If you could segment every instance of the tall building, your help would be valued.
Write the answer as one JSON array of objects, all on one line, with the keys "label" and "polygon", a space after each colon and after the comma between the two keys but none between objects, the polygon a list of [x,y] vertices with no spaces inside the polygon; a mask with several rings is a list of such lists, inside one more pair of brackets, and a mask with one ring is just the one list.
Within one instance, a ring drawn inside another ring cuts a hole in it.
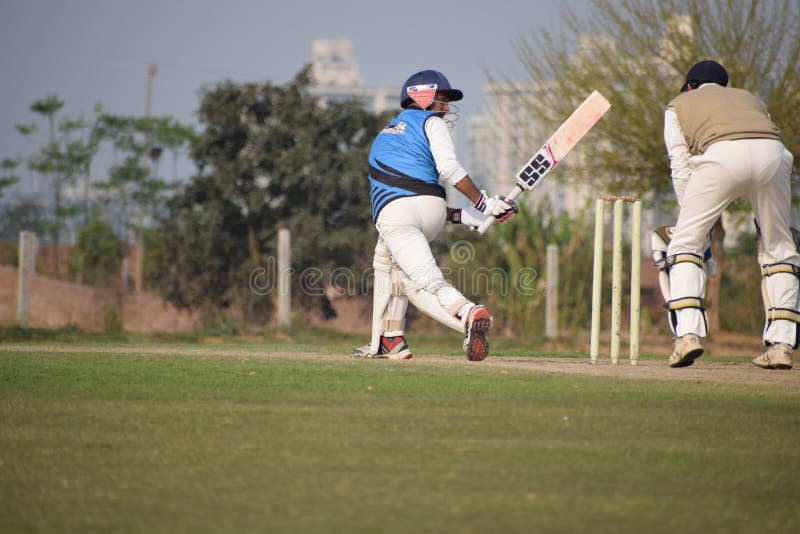
[{"label": "tall building", "polygon": [[358,64],[353,56],[351,40],[343,39],[330,40],[326,39],[319,39],[312,42],[312,74],[315,84],[311,89],[311,94],[319,98],[322,102],[335,101],[360,100],[368,110],[378,113],[397,107],[396,100],[399,88],[373,87],[365,87],[360,77]]}]

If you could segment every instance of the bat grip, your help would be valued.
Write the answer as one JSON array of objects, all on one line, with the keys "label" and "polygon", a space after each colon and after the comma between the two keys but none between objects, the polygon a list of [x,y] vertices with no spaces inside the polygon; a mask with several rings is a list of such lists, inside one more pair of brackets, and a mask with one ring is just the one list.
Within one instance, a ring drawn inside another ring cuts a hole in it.
[{"label": "bat grip", "polygon": [[[486,232],[486,231],[496,220],[495,216],[490,216],[477,228],[477,232],[482,235]],[[507,196],[510,200],[514,200],[525,190],[517,184],[516,184],[511,192]]]}]

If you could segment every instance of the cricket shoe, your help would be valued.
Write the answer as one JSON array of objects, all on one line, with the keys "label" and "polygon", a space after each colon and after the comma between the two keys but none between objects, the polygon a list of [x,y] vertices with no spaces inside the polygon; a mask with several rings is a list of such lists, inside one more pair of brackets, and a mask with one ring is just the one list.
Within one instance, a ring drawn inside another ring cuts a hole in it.
[{"label": "cricket shoe", "polygon": [[764,369],[791,370],[792,366],[792,355],[793,349],[789,344],[783,343],[777,343],[772,345],[762,354],[752,360],[753,364]]},{"label": "cricket shoe", "polygon": [[370,344],[354,349],[353,354],[353,358],[358,359],[362,358],[375,359],[388,359],[407,360],[413,357],[409,347],[403,336],[399,336],[387,337],[381,336],[377,354],[370,354]]},{"label": "cricket shoe", "polygon": [[669,366],[674,368],[690,366],[694,363],[694,360],[703,354],[704,349],[700,342],[699,337],[695,334],[687,334],[675,339],[673,351],[669,358]]},{"label": "cricket shoe", "polygon": [[471,308],[467,314],[466,321],[465,336],[463,347],[468,360],[473,361],[481,361],[485,359],[489,352],[489,345],[486,339],[486,332],[492,327],[492,318],[488,310],[482,305],[476,305]]}]

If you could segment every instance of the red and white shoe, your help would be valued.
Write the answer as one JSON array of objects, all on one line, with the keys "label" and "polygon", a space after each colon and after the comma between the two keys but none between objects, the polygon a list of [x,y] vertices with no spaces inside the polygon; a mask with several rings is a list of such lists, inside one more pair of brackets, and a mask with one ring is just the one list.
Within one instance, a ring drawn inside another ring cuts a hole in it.
[{"label": "red and white shoe", "polygon": [[492,318],[488,310],[482,305],[475,305],[469,311],[466,318],[466,332],[463,347],[468,360],[473,361],[481,361],[485,359],[489,352],[489,345],[486,339],[486,332],[492,327]]},{"label": "red and white shoe", "polygon": [[390,359],[407,360],[412,358],[413,356],[408,345],[403,336],[386,337],[382,336],[380,342],[379,352]]},{"label": "red and white shoe", "polygon": [[399,336],[387,337],[381,336],[377,354],[371,354],[369,345],[356,348],[353,352],[353,358],[386,359],[408,360],[413,357],[409,347],[403,336]]}]

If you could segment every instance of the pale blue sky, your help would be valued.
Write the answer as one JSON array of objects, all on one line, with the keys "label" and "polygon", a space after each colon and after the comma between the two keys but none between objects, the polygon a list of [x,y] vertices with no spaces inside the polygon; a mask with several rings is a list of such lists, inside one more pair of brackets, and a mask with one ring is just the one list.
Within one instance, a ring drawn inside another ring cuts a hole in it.
[{"label": "pale blue sky", "polygon": [[353,0],[276,0],[1,0],[0,5],[0,71],[2,75],[2,100],[0,104],[0,158],[30,154],[32,144],[17,133],[14,124],[34,122],[29,105],[49,94],[56,94],[66,101],[65,115],[90,114],[95,103],[102,102],[108,112],[124,115],[144,115],[147,65],[159,65],[153,86],[152,115],[172,115],[180,121],[194,123],[200,87],[226,79],[242,82],[270,80],[275,83],[287,82],[310,58],[314,38],[351,39],[363,82],[368,86],[399,86],[414,70],[433,67],[446,73],[453,85],[466,92],[461,111],[466,115],[478,108],[480,87],[486,81],[485,70],[516,77],[523,75],[513,42],[545,26],[557,34],[562,29],[561,6],[566,4],[579,14],[587,9],[590,0],[513,0],[441,2],[400,2]]}]

